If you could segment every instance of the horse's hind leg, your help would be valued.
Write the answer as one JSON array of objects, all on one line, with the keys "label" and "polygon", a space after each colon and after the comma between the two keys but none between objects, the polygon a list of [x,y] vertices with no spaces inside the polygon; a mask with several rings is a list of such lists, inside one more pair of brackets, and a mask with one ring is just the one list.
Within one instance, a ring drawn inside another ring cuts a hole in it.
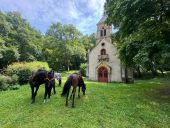
[{"label": "horse's hind leg", "polygon": [[70,100],[71,99],[73,94],[73,89],[72,92],[70,96]]},{"label": "horse's hind leg", "polygon": [[35,91],[34,96],[38,95],[37,94],[37,92],[39,88],[39,86],[37,86]]},{"label": "horse's hind leg", "polygon": [[31,86],[31,90],[32,94],[31,99],[32,100],[31,103],[34,103],[35,101],[34,92],[34,88],[35,87]]},{"label": "horse's hind leg", "polygon": [[79,85],[78,94],[78,98],[80,98],[80,87]]},{"label": "horse's hind leg", "polygon": [[33,86],[32,95],[33,93],[32,103],[36,102],[35,101],[35,98],[37,94],[37,92],[39,88],[39,86],[36,86],[35,94],[34,92],[34,88]]},{"label": "horse's hind leg", "polygon": [[68,98],[70,89],[67,90],[66,101],[66,106],[68,106]]},{"label": "horse's hind leg", "polygon": [[76,91],[76,87],[74,87],[73,90],[73,95],[72,93],[73,97],[72,102],[72,106],[74,109],[74,100]]}]

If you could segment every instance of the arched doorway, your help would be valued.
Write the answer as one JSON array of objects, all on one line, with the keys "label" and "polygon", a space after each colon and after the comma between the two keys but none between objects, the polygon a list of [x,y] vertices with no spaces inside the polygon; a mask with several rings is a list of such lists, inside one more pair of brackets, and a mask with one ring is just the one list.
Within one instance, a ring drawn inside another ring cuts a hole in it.
[{"label": "arched doorway", "polygon": [[108,71],[106,67],[100,67],[98,70],[98,81],[101,82],[108,82]]}]

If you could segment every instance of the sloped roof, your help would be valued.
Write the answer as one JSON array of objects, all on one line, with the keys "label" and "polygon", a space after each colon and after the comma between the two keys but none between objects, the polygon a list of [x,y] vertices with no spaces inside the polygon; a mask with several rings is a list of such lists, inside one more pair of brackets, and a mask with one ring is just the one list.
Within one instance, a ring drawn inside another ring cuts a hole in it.
[{"label": "sloped roof", "polygon": [[107,17],[106,15],[103,15],[99,22],[96,24],[99,24],[104,23]]}]

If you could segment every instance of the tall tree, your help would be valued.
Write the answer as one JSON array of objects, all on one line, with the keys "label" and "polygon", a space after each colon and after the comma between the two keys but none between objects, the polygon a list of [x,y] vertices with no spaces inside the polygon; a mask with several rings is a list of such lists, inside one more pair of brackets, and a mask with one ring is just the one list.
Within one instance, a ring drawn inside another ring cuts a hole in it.
[{"label": "tall tree", "polygon": [[[84,46],[80,43],[79,42],[80,38],[82,35],[74,26],[70,24],[66,25],[62,25],[61,23],[53,23],[48,30],[46,34],[46,42],[44,43],[45,53],[47,56],[48,59],[47,60],[51,66],[53,68],[57,70],[61,69],[62,70],[69,70],[70,68],[70,67],[74,69],[78,68],[80,64],[81,63],[85,61],[85,56],[86,52]],[[46,54],[50,54],[51,55],[48,55]]]},{"label": "tall tree", "polygon": [[[120,53],[120,57],[122,61],[125,65],[130,66],[134,65],[139,68],[140,67],[146,68],[147,70],[151,70],[153,75],[155,76],[157,69],[163,70],[162,69],[167,61],[166,61],[169,57],[170,49],[166,49],[170,47],[169,41],[170,33],[170,17],[169,13],[170,9],[169,2],[164,0],[130,0],[126,1],[122,0],[106,0],[105,6],[105,10],[107,15],[107,24],[113,24],[118,30],[113,36],[117,43]],[[166,54],[166,58],[162,56]]]}]

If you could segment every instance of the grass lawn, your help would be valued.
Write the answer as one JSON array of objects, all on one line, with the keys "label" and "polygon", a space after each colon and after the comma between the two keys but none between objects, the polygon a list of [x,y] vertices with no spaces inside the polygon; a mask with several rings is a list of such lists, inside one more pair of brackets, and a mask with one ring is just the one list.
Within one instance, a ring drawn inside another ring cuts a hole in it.
[{"label": "grass lawn", "polygon": [[31,100],[30,97],[31,91],[28,85],[22,86],[19,90],[9,91],[0,91],[0,128],[61,128],[116,128],[143,128],[147,127],[158,128],[170,128],[170,79],[164,78],[154,78],[156,79],[144,80],[136,80],[134,84],[110,83],[106,84],[102,83],[92,82],[86,81],[87,89],[86,96],[81,95],[81,99],[78,99],[76,94],[75,103],[75,108],[71,108],[71,101],[69,101],[69,107],[65,107],[65,96],[64,98],[60,96],[62,89],[61,87],[57,87],[57,96],[52,96],[49,102],[45,104],[43,102],[44,87],[41,86],[36,97],[36,104],[30,104]]}]

